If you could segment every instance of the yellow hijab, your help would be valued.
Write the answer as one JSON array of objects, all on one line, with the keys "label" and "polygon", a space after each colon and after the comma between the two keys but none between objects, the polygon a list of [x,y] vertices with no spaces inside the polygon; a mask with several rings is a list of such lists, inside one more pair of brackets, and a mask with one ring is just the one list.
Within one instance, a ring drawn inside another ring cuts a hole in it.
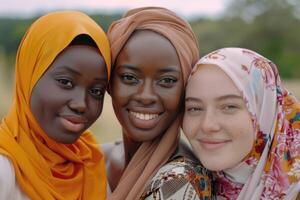
[{"label": "yellow hijab", "polygon": [[13,164],[18,184],[25,193],[32,199],[85,199],[89,200],[106,198],[106,179],[105,172],[104,157],[90,131],[85,131],[77,141],[73,144],[64,144],[58,143],[48,137],[35,120],[30,110],[30,99],[32,90],[39,79],[60,52],[69,45],[72,40],[78,35],[85,34],[91,37],[97,45],[106,63],[109,78],[110,72],[110,49],[108,40],[104,32],[93,20],[83,13],[71,11],[64,12],[56,12],[43,16],[33,23],[24,36],[18,50],[16,60],[16,80],[13,105],[8,115],[5,117],[0,126],[0,154],[7,156]]}]

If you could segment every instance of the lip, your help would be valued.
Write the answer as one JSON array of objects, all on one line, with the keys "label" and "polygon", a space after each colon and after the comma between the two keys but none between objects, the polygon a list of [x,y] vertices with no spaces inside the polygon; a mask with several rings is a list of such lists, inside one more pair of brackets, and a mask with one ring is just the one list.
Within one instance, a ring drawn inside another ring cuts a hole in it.
[{"label": "lip", "polygon": [[78,132],[84,129],[85,125],[88,121],[87,119],[82,117],[71,115],[60,115],[59,118],[59,120],[62,126],[67,130],[73,132]]},{"label": "lip", "polygon": [[[161,114],[163,113],[159,112],[151,111],[147,111],[143,110],[142,112],[137,110],[129,110],[128,108],[128,111],[129,119],[133,126],[139,129],[142,129],[147,130],[152,129],[157,125],[160,120]],[[138,118],[136,115],[136,113],[138,113],[146,115],[152,115],[152,117],[145,119]],[[153,116],[153,115],[158,115],[154,117]]]},{"label": "lip", "polygon": [[220,140],[204,139],[200,139],[197,141],[199,141],[201,146],[206,149],[209,150],[219,149],[220,148],[231,142],[231,140]]}]

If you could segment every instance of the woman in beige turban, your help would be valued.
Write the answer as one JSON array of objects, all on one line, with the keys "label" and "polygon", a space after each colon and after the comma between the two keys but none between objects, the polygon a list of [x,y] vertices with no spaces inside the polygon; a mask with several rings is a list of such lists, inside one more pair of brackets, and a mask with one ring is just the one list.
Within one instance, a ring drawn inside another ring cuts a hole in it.
[{"label": "woman in beige turban", "polygon": [[180,126],[183,108],[184,90],[188,76],[199,55],[197,41],[189,24],[171,11],[164,8],[147,7],[131,10],[121,19],[113,23],[109,28],[108,35],[111,44],[113,69],[110,90],[114,110],[123,130],[123,141],[105,147],[108,179],[112,193],[109,199],[185,199],[189,198],[198,199],[211,199],[211,184],[208,172],[190,155],[179,150]]}]

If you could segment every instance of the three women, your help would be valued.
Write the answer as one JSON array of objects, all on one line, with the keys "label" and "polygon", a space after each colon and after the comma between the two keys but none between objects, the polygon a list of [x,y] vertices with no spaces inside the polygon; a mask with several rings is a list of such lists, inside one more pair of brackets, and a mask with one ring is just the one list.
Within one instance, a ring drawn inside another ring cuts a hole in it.
[{"label": "three women", "polygon": [[[76,12],[58,12],[42,17],[33,24],[24,37],[18,51],[16,63],[16,80],[15,99],[12,109],[0,126],[0,161],[1,169],[0,183],[1,187],[0,197],[4,199],[105,199],[106,182],[103,156],[91,134],[86,130],[97,118],[101,113],[104,93],[110,74],[110,59],[108,42],[102,30],[86,15]],[[196,198],[205,199],[212,198],[211,178],[208,172],[195,160],[191,154],[180,151],[179,134],[185,85],[192,66],[198,59],[197,41],[189,25],[172,12],[162,8],[143,8],[130,11],[124,18],[112,25],[108,33],[112,47],[113,75],[109,90],[112,96],[114,110],[123,128],[123,141],[113,145],[107,154],[108,178],[112,192],[110,199]],[[275,65],[270,61],[250,50],[235,48],[226,48],[214,52],[202,58],[195,67],[188,82],[185,99],[186,103],[183,128],[198,158],[207,169],[214,171],[217,197],[223,199],[295,199],[300,189],[299,103],[282,85]]]}]

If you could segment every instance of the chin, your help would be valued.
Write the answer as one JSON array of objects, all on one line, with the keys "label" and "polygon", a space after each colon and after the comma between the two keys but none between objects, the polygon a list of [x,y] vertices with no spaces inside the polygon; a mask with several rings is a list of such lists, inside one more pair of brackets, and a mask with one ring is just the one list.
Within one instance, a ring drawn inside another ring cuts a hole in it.
[{"label": "chin", "polygon": [[224,168],[222,164],[219,164],[215,162],[204,162],[200,160],[203,166],[207,169],[211,171],[220,171],[224,170]]},{"label": "chin", "polygon": [[154,135],[145,133],[137,132],[136,130],[135,134],[136,132],[136,135],[132,135],[128,137],[132,138],[133,141],[138,142],[146,142],[154,140],[155,138],[157,138],[152,136]]},{"label": "chin", "polygon": [[223,162],[225,161],[223,160],[222,162],[222,159],[218,158],[213,158],[211,155],[197,154],[197,156],[200,161],[204,167],[211,171],[220,171],[224,170],[226,166],[224,164],[227,164]]},{"label": "chin", "polygon": [[124,134],[129,138],[134,141],[137,142],[145,142],[154,140],[154,139],[158,137],[156,136],[161,134],[157,133],[159,132],[152,129],[141,129],[137,128],[132,125],[130,125],[130,127],[123,128],[123,130],[125,130]]},{"label": "chin", "polygon": [[80,135],[78,137],[74,135],[67,133],[69,134],[65,134],[65,137],[55,138],[51,138],[54,140],[58,143],[65,144],[72,144],[74,143],[79,139]]},{"label": "chin", "polygon": [[79,138],[77,138],[70,140],[70,139],[62,141],[61,143],[66,144],[71,144],[75,143],[78,139]]}]

